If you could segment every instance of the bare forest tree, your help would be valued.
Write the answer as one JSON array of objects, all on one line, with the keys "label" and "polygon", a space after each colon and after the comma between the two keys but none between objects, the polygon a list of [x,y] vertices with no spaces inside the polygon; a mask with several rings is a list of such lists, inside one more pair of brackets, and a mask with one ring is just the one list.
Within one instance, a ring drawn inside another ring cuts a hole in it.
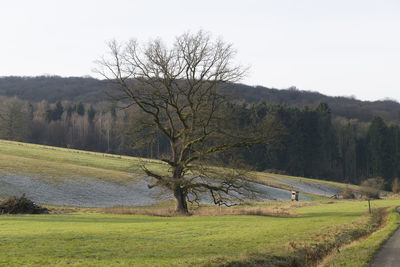
[{"label": "bare forest tree", "polygon": [[123,45],[111,40],[108,46],[109,54],[96,62],[98,67],[95,71],[112,83],[110,95],[126,107],[134,105],[148,117],[138,129],[150,134],[160,134],[168,139],[171,152],[162,159],[169,167],[168,174],[155,172],[143,166],[144,172],[155,180],[149,187],[161,186],[173,192],[176,203],[176,212],[188,213],[187,201],[198,201],[201,195],[208,193],[215,204],[230,205],[230,197],[242,194],[245,189],[245,183],[239,172],[221,168],[209,167],[210,159],[220,152],[252,143],[251,138],[245,139],[226,133],[224,125],[229,115],[224,112],[227,101],[222,89],[228,84],[239,81],[246,74],[246,68],[232,63],[236,53],[232,46],[219,39],[214,41],[209,34],[200,31],[195,34],[187,33],[177,37],[172,47],[168,47],[158,39],[141,46],[135,39]]},{"label": "bare forest tree", "polygon": [[0,101],[0,138],[21,141],[25,139],[28,134],[29,120],[28,108],[26,104],[22,101],[16,98],[13,98],[8,101]]}]

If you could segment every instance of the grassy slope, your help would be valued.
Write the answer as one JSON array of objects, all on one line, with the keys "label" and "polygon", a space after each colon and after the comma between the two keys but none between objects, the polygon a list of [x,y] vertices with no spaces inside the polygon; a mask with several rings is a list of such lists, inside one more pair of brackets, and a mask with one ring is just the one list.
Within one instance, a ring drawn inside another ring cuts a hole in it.
[{"label": "grassy slope", "polygon": [[144,164],[150,169],[159,171],[166,169],[165,164],[159,161],[146,159],[91,152],[85,151],[61,148],[9,141],[0,140],[0,173],[11,173],[35,175],[42,177],[59,178],[72,178],[76,176],[90,177],[103,179],[118,180],[129,179],[141,174],[140,166]]},{"label": "grassy slope", "polygon": [[[24,143],[4,140],[0,140],[0,173],[13,173],[35,175],[43,177],[58,178],[72,178],[76,176],[91,177],[103,179],[118,180],[133,179],[131,178],[142,174],[141,165],[145,164],[148,168],[159,172],[163,172],[167,170],[166,164],[156,160],[92,152],[70,149]],[[280,188],[286,188],[289,186],[273,179],[275,178],[306,181],[344,188],[346,185],[334,182],[282,175],[265,173],[253,172],[254,178],[263,183]],[[358,186],[352,186],[355,190]]]},{"label": "grassy slope", "polygon": [[[178,217],[172,218],[129,215],[81,214],[25,216],[1,216],[0,221],[0,265],[19,265],[23,264],[44,265],[102,265],[106,266],[115,264],[134,265],[170,265],[219,264],[232,260],[245,261],[261,255],[278,256],[284,257],[291,254],[290,242],[313,243],[324,242],[344,232],[367,224],[368,218],[366,212],[367,206],[365,202],[353,201],[339,203],[309,206],[297,209],[299,216],[289,218],[281,217],[248,216]],[[398,204],[398,200],[382,200],[375,202],[375,206],[392,206]]]},{"label": "grassy slope", "polygon": [[299,177],[284,175],[268,173],[262,173],[258,172],[254,174],[258,177],[259,181],[263,182],[267,184],[271,184],[272,186],[281,187],[286,187],[288,186],[277,181],[273,178],[278,178],[286,180],[291,180],[305,182],[309,182],[321,184],[334,186],[339,188],[344,189],[349,186],[352,189],[357,190],[359,187],[356,185],[345,184],[337,182],[331,181],[319,180],[301,177]]}]

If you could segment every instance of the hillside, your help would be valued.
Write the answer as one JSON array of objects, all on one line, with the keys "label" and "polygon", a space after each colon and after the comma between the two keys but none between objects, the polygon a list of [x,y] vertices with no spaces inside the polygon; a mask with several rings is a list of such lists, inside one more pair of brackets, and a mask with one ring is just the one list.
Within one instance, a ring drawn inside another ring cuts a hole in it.
[{"label": "hillside", "polygon": [[13,76],[8,77],[0,77],[0,95],[10,97],[15,96],[23,100],[34,102],[40,102],[42,99],[52,103],[58,100],[65,100],[75,102],[94,103],[102,100],[105,95],[101,93],[104,88],[104,82],[93,78],[75,77],[64,78],[56,76],[21,77]]},{"label": "hillside", "polygon": [[338,96],[333,97],[324,95],[320,93],[316,92],[300,90],[296,88],[282,89],[267,88],[262,86],[253,87],[241,84],[236,84],[230,89],[246,101],[251,102],[265,101],[268,103],[274,103],[300,107],[300,108],[306,105],[317,106],[321,101],[327,103],[331,109],[333,115],[343,117],[350,119],[357,119],[365,122],[370,121],[375,116],[379,116],[388,121],[393,121],[400,122],[400,104],[397,102],[392,100],[370,101],[363,101],[348,97]]},{"label": "hillside", "polygon": [[[0,198],[26,193],[28,197],[39,203],[54,205],[81,206],[86,207],[137,206],[151,205],[161,201],[171,200],[172,196],[157,189],[148,189],[146,185],[152,181],[141,171],[141,165],[145,163],[148,168],[162,172],[167,170],[166,165],[160,161],[84,151],[0,140]],[[291,190],[300,190],[300,200],[309,200],[316,197],[329,197],[333,195],[339,195],[345,187],[345,184],[282,175],[253,172],[252,177],[253,181],[252,186],[256,194],[254,200],[271,201],[289,200],[291,196]],[[203,198],[203,202],[209,202],[208,198]],[[357,186],[352,187],[357,190]]]},{"label": "hillside", "polygon": [[[240,99],[250,102],[254,102],[265,101],[269,103],[276,103],[301,107],[305,105],[315,106],[320,102],[326,102],[331,108],[333,115],[349,118],[355,118],[361,121],[369,121],[375,116],[380,116],[387,121],[391,121],[400,122],[400,104],[394,101],[389,100],[379,101],[361,101],[353,98],[343,97],[332,97],[321,94],[317,92],[304,91],[293,88],[282,90],[260,86],[255,87],[242,84],[236,84],[227,89],[232,92]],[[66,78],[55,76],[23,77],[18,77],[0,77],[0,96],[4,96],[11,97],[16,96],[24,100],[38,102],[44,99],[52,103],[58,100],[66,100],[74,102],[94,103],[106,99],[104,92],[106,86],[104,81],[88,77],[70,77]]]}]

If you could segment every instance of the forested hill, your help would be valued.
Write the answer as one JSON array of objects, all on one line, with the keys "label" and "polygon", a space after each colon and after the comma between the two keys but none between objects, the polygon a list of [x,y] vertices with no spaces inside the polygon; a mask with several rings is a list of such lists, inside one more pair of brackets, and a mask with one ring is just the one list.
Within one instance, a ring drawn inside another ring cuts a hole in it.
[{"label": "forested hill", "polygon": [[[332,97],[321,94],[317,92],[303,91],[294,88],[279,90],[258,86],[254,87],[241,84],[236,84],[228,89],[236,94],[239,98],[248,102],[255,102],[264,101],[268,103],[272,103],[285,104],[291,106],[303,107],[305,105],[310,105],[315,107],[318,103],[323,102],[327,103],[332,111],[333,115],[348,118],[355,118],[361,121],[370,121],[375,116],[380,116],[388,122],[394,121],[400,124],[400,104],[394,101],[389,100],[369,102],[371,101],[361,101],[353,98],[343,97]],[[105,94],[102,92],[105,87],[105,82],[100,80],[88,77],[70,77],[66,78],[55,76],[21,77],[0,77],[0,95],[10,97],[16,96],[21,99],[34,102],[38,102],[44,99],[51,103],[61,100],[65,100],[73,102],[94,103],[105,99]]]},{"label": "forested hill", "polygon": [[348,118],[348,119],[355,118],[365,122],[371,121],[374,116],[379,116],[389,122],[394,121],[398,123],[400,122],[400,103],[392,100],[368,101],[363,101],[348,97],[338,96],[335,97],[327,96],[317,92],[299,90],[295,88],[281,89],[268,88],[260,86],[253,87],[236,83],[231,89],[231,91],[240,96],[248,102],[257,102],[262,100],[268,103],[284,104],[290,106],[296,106],[300,108],[306,105],[316,106],[321,102],[327,103],[331,110],[333,115]]},{"label": "forested hill", "polygon": [[100,80],[88,77],[70,77],[66,78],[57,76],[48,76],[26,77],[8,76],[10,77],[0,77],[0,95],[10,97],[15,96],[23,100],[35,102],[39,102],[43,100],[53,103],[59,100],[62,101],[80,102],[87,103],[94,103],[103,100],[106,95],[102,92],[105,87],[105,82]]}]

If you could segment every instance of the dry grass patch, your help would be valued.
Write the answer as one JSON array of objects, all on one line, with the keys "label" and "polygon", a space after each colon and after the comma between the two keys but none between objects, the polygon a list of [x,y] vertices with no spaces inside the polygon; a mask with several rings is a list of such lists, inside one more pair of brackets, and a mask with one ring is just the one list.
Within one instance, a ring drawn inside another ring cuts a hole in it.
[{"label": "dry grass patch", "polygon": [[106,214],[132,215],[147,215],[152,216],[169,217],[173,217],[182,216],[182,214],[178,213],[171,206],[170,208],[166,207],[130,207],[118,206],[116,207],[100,208],[96,209],[98,212]]},{"label": "dry grass patch", "polygon": [[[255,206],[245,205],[232,206],[232,207],[204,205],[189,208],[189,215],[194,216],[232,216],[237,215],[270,216],[280,217],[299,216],[295,211],[295,209],[302,207],[314,205],[319,205],[315,202],[278,202],[274,203],[259,203]],[[132,207],[120,206],[95,209],[97,212],[107,214],[136,215],[144,215],[166,217],[171,217],[182,216],[182,214],[176,212],[172,204],[167,205],[144,207]]]}]

